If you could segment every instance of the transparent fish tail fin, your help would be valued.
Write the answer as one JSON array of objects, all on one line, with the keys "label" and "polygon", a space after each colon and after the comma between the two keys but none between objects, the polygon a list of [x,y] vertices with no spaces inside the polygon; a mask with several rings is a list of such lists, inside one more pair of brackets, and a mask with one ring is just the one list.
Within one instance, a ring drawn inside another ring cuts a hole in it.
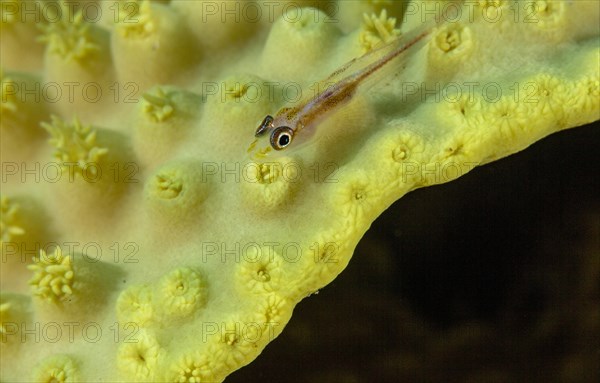
[{"label": "transparent fish tail fin", "polygon": [[450,2],[436,1],[432,3],[439,8],[438,13],[423,11],[421,15],[414,15],[423,21],[419,24],[403,33],[396,39],[380,46],[349,62],[331,74],[328,78],[323,81],[323,85],[336,83],[346,79],[359,82],[362,88],[367,89],[398,72],[402,71],[410,57],[427,44],[436,28],[455,18],[460,12],[461,1]]}]

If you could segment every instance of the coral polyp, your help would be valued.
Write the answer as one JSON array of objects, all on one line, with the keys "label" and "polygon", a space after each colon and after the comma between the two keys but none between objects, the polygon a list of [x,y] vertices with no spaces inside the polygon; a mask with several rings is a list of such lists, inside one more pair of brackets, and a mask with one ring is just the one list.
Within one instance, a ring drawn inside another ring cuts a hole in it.
[{"label": "coral polyp", "polygon": [[55,159],[60,163],[63,171],[68,171],[70,177],[73,178],[77,175],[85,179],[89,178],[83,175],[89,171],[91,178],[96,177],[98,172],[97,164],[108,151],[108,148],[96,146],[96,131],[89,126],[84,125],[75,117],[71,125],[61,120],[56,116],[52,116],[51,123],[42,123],[41,125],[51,136],[49,143],[55,148],[54,155]]},{"label": "coral polyp", "polygon": [[40,256],[34,259],[34,264],[27,267],[34,272],[34,277],[28,282],[32,287],[32,291],[34,295],[54,303],[67,300],[73,294],[74,274],[71,255],[63,253],[59,246],[52,254],[47,254],[44,250],[40,250]]}]

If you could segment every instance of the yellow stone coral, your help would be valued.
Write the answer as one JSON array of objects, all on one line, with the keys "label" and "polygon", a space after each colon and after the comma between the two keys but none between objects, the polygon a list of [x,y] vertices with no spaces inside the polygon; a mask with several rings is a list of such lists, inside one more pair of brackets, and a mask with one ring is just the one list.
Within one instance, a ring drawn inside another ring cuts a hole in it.
[{"label": "yellow stone coral", "polygon": [[201,97],[197,94],[173,87],[158,86],[143,94],[138,106],[138,113],[132,140],[135,152],[139,159],[144,165],[151,166],[161,163],[173,155],[173,148],[181,145],[185,138],[189,136],[200,113],[201,107]]},{"label": "yellow stone coral", "polygon": [[477,0],[466,3],[467,9],[471,12],[473,12],[475,17],[480,17],[486,20],[491,20],[495,21],[502,17],[506,14],[506,10],[508,6],[508,1],[504,0]]},{"label": "yellow stone coral", "polygon": [[173,199],[178,197],[182,191],[183,188],[181,180],[175,177],[171,177],[168,175],[163,173],[156,176],[157,190],[161,198],[166,199]]},{"label": "yellow stone coral", "polygon": [[56,116],[52,116],[51,123],[42,123],[42,126],[51,136],[49,143],[55,147],[54,156],[59,162],[62,170],[69,174],[70,179],[79,176],[88,181],[95,179],[98,175],[98,164],[102,157],[108,152],[107,148],[96,146],[96,131],[91,126],[81,124],[78,118],[74,118],[70,125]]},{"label": "yellow stone coral", "polygon": [[323,233],[319,233],[310,243],[305,251],[307,255],[301,260],[301,266],[305,281],[299,281],[299,289],[305,293],[305,291],[313,292],[319,289],[319,281],[326,280],[331,280],[340,273],[347,264],[348,259],[342,255],[346,250],[346,243],[352,236],[356,234],[356,227],[352,225],[352,221],[338,226],[334,229],[329,230]]},{"label": "yellow stone coral", "polygon": [[48,52],[60,55],[66,60],[84,60],[91,53],[99,50],[98,44],[94,42],[89,33],[90,24],[85,22],[81,11],[72,14],[73,8],[68,6],[66,2],[61,1],[58,10],[58,14],[51,17],[60,21],[41,25],[44,35],[38,40],[48,44]]},{"label": "yellow stone coral", "polygon": [[596,112],[597,102],[600,97],[600,78],[597,76],[584,76],[583,78],[573,84],[570,89],[570,93],[567,99],[570,105],[568,111],[572,117],[576,119],[587,114]]},{"label": "yellow stone coral", "polygon": [[[99,19],[108,28],[112,28],[116,24],[122,22],[122,23],[137,24],[144,22],[151,22],[150,13],[147,2],[167,3],[171,0],[115,0],[110,2],[104,1],[100,2]],[[140,27],[132,26],[133,29]]]},{"label": "yellow stone coral", "polygon": [[[341,36],[340,32],[335,27],[335,21],[331,21],[325,13],[317,10],[311,10],[311,12],[301,12],[297,17],[289,16],[294,22],[285,21],[289,18],[285,16],[276,21],[272,27],[262,52],[262,61],[265,72],[270,74],[274,80],[293,79],[301,79],[301,68],[312,67],[324,61],[336,42]],[[290,47],[296,47],[298,52],[303,52],[303,55],[281,55]],[[320,80],[320,77],[324,77],[328,74],[322,72],[319,77],[310,76],[315,80]],[[292,85],[288,81],[285,85]],[[274,56],[278,60],[273,60]]]},{"label": "yellow stone coral", "polygon": [[280,326],[288,320],[287,318],[289,315],[291,302],[287,299],[275,294],[269,294],[260,306],[262,309],[257,316],[257,323],[261,323],[263,326],[263,331],[273,334],[274,332],[273,327]]},{"label": "yellow stone coral", "polygon": [[216,373],[213,369],[212,358],[205,354],[199,352],[195,352],[190,355],[186,355],[171,367],[171,373],[167,378],[169,382],[196,383],[210,382],[215,380]]},{"label": "yellow stone coral", "polygon": [[[95,23],[86,21],[84,13],[92,18],[89,7],[79,7],[77,3],[73,4],[63,0],[59,2],[40,5],[40,12],[44,13],[49,18],[49,22],[40,26],[45,33],[38,39],[46,43],[47,47],[44,58],[45,66],[43,73],[43,83],[36,84],[37,87],[46,88],[44,95],[51,103],[55,105],[58,112],[70,115],[74,113],[95,115],[101,108],[112,102],[115,97],[111,97],[108,93],[116,93],[114,81],[114,71],[112,67],[112,59],[108,51],[109,35],[107,31],[101,28]],[[94,11],[99,12],[99,7]]]},{"label": "yellow stone coral", "polygon": [[117,356],[117,365],[119,369],[130,381],[137,382],[142,382],[155,381],[155,376],[161,350],[159,345],[157,339],[146,331],[141,331],[135,335],[135,341],[124,343],[120,346]]},{"label": "yellow stone coral", "polygon": [[140,91],[144,91],[154,85],[184,80],[183,72],[189,71],[191,65],[198,61],[200,53],[194,40],[190,38],[188,31],[181,23],[179,14],[172,8],[156,2],[150,2],[145,0],[138,7],[137,3],[126,5],[134,10],[129,12],[125,18],[120,18],[113,28],[116,33],[112,34],[111,48],[115,62],[115,67],[118,79],[124,83],[133,85],[136,93]]},{"label": "yellow stone coral", "polygon": [[[298,90],[297,84],[284,83],[283,87],[290,90],[286,91],[281,88],[283,83],[269,81],[258,76],[244,73],[235,73],[224,77],[221,81],[203,83],[204,92],[202,103],[196,107],[200,108],[204,105],[202,112],[202,121],[212,121],[216,119],[220,120],[223,128],[218,130],[214,130],[207,134],[218,135],[223,138],[222,143],[228,147],[232,145],[245,150],[249,145],[237,135],[237,121],[242,115],[248,118],[259,119],[264,118],[264,114],[272,102],[281,102],[288,92],[292,98]],[[226,151],[224,146],[221,150]]]},{"label": "yellow stone coral", "polygon": [[4,72],[0,71],[0,112],[3,116],[8,113],[14,113],[17,109],[16,101],[17,97],[15,90],[15,82],[8,77],[4,76]]},{"label": "yellow stone coral", "polygon": [[7,196],[2,195],[0,198],[0,245],[4,250],[4,244],[13,240],[15,236],[20,236],[25,233],[24,229],[17,224],[17,214],[19,209],[19,205],[13,202],[11,202]]},{"label": "yellow stone coral", "polygon": [[180,268],[170,272],[162,278],[158,285],[158,290],[156,296],[156,305],[163,313],[169,317],[177,317],[186,316],[202,308],[205,304],[208,297],[207,284],[203,276],[197,271],[190,268]]},{"label": "yellow stone coral", "polygon": [[234,315],[219,324],[219,332],[218,336],[212,339],[217,341],[209,342],[207,347],[210,353],[215,356],[216,361],[225,368],[229,369],[241,363],[256,354],[259,348],[260,342],[265,340],[268,336],[268,330],[265,330],[264,324],[251,320],[246,319],[239,315]]},{"label": "yellow stone coral", "polygon": [[429,77],[431,81],[439,83],[444,82],[453,77],[458,70],[469,60],[471,55],[475,49],[471,28],[461,23],[458,22],[446,25],[440,27],[433,38],[429,48],[428,55],[431,63]]},{"label": "yellow stone coral", "polygon": [[[379,15],[383,11],[395,18],[400,18],[403,14],[407,5],[401,1],[389,0],[365,0],[361,1],[340,1],[330,6],[334,11],[332,17],[334,17],[340,25],[340,28],[345,31],[351,31],[360,28],[360,24],[364,21],[364,14],[370,15],[372,14]],[[329,2],[322,2],[326,4]]]},{"label": "yellow stone coral", "polygon": [[[16,161],[22,161],[31,156],[31,153],[37,150],[44,136],[39,128],[39,123],[48,117],[48,105],[43,94],[39,76],[15,71],[8,72],[2,71],[0,75],[0,126],[2,137],[0,143],[3,155]],[[28,145],[18,144],[27,141]]]},{"label": "yellow stone coral", "polygon": [[402,121],[395,121],[390,124],[401,129],[382,135],[373,145],[379,149],[377,151],[373,151],[368,160],[381,171],[381,177],[386,179],[380,179],[380,187],[387,189],[402,190],[407,188],[407,185],[413,184],[419,176],[419,170],[420,165],[424,160],[422,157],[426,149],[426,144],[423,138],[418,131],[416,126],[412,126]]},{"label": "yellow stone coral", "polygon": [[[46,13],[41,11],[45,8],[43,0],[2,0],[0,3],[0,31],[2,35],[2,55],[0,55],[0,66],[5,67],[18,67],[22,70],[31,71],[38,70],[42,67],[40,62],[43,52],[43,47],[35,42],[40,36],[40,27],[46,23]],[[24,46],[28,46],[28,49],[18,54],[11,54]]]},{"label": "yellow stone coral", "polygon": [[497,128],[502,136],[509,142],[515,139],[526,128],[530,111],[525,103],[521,102],[516,102],[511,96],[506,96],[499,101],[489,106],[489,109],[482,111],[482,118],[493,126]]},{"label": "yellow stone coral", "polygon": [[143,95],[144,103],[144,112],[155,122],[161,122],[169,118],[173,114],[174,108],[174,104],[171,95],[166,94],[162,88],[156,88],[156,94],[146,93]]},{"label": "yellow stone coral", "polygon": [[[256,1],[231,0],[226,3],[217,3],[206,0],[201,0],[195,4],[186,0],[171,0],[171,6],[181,14],[182,20],[196,37],[201,49],[209,52],[213,49],[217,49],[226,45],[230,47],[236,47],[241,45],[257,31],[257,26],[268,18],[273,17],[273,12],[281,11],[281,3],[274,4],[267,16]],[[222,28],[223,23],[227,23],[230,27]]]},{"label": "yellow stone coral", "polygon": [[566,22],[565,17],[565,2],[553,0],[538,0],[525,3],[525,10],[532,15],[532,22],[535,23],[536,27],[547,30],[556,29],[559,27],[558,23],[562,22]]},{"label": "yellow stone coral", "polygon": [[566,83],[559,78],[545,74],[541,74],[530,80],[526,80],[524,90],[525,93],[523,102],[532,105],[532,109],[540,115],[540,117],[547,118],[556,121],[561,125],[566,123],[563,119],[566,112],[565,108],[568,94]]},{"label": "yellow stone coral", "polygon": [[282,260],[281,255],[277,254],[273,248],[265,247],[259,247],[258,245],[248,246],[238,268],[237,276],[240,292],[250,292],[262,294],[279,290],[282,277]]},{"label": "yellow stone coral", "polygon": [[362,46],[365,51],[369,51],[375,48],[376,46],[390,42],[400,35],[400,30],[395,28],[396,24],[396,19],[392,17],[388,18],[386,9],[383,9],[379,16],[372,14],[369,17],[367,14],[363,14],[364,23],[363,28],[359,37]]},{"label": "yellow stone coral", "polygon": [[7,322],[10,322],[12,318],[10,314],[11,306],[11,302],[2,302],[0,305],[0,338],[3,344],[6,342],[6,338],[8,331],[7,326]]},{"label": "yellow stone coral", "polygon": [[277,161],[260,163],[251,162],[245,165],[243,171],[244,202],[250,207],[259,211],[274,211],[279,207],[292,201],[294,196],[295,187],[299,184],[301,175],[301,169],[300,164],[296,162],[291,158],[284,157]]},{"label": "yellow stone coral", "polygon": [[381,191],[374,179],[370,179],[368,173],[356,172],[344,178],[340,178],[340,182],[336,186],[336,191],[332,193],[332,205],[351,222],[351,225],[356,225],[375,214],[378,199],[380,201]]},{"label": "yellow stone coral", "polygon": [[13,4],[9,4],[4,1],[2,3],[3,8],[2,9],[2,17],[0,21],[3,27],[10,26],[17,24],[20,20],[22,8],[18,5],[24,0],[20,0],[20,2],[16,2]]},{"label": "yellow stone coral", "polygon": [[[131,7],[126,5],[128,9],[133,9],[125,17],[123,12],[119,12],[119,26],[118,30],[123,36],[141,38],[147,37],[155,31],[156,27],[156,20],[152,13],[152,9],[149,1],[143,1],[136,3]],[[122,3],[120,7],[124,8]],[[131,18],[129,20],[125,18]]]},{"label": "yellow stone coral", "polygon": [[438,115],[440,119],[445,119],[450,118],[455,125],[461,125],[465,124],[473,126],[478,126],[481,122],[481,110],[482,104],[479,96],[474,95],[463,91],[465,90],[459,87],[459,93],[449,95],[443,102],[439,104],[439,110]]},{"label": "yellow stone coral", "polygon": [[207,168],[213,168],[197,161],[183,160],[177,160],[163,165],[148,177],[144,192],[149,214],[155,219],[159,230],[163,230],[169,226],[180,229],[194,221],[198,220],[204,202],[208,195],[211,185],[211,179],[206,173]]},{"label": "yellow stone coral", "polygon": [[29,313],[30,299],[28,296],[21,294],[6,294],[2,293],[0,296],[0,347],[2,347],[3,358],[8,353],[14,353],[19,345],[23,343],[22,338],[23,330],[32,329],[29,325],[30,317]]},{"label": "yellow stone coral", "polygon": [[[28,51],[27,43],[39,33],[16,12],[3,24],[2,63],[6,74],[2,81],[2,164],[21,165],[28,171],[52,156],[75,182],[54,183],[19,176],[2,178],[2,242],[31,234],[34,222],[48,222],[48,233],[27,239],[28,243],[54,240],[59,245],[53,254],[42,251],[33,265],[32,294],[58,304],[46,305],[38,299],[3,300],[0,304],[2,331],[8,334],[13,316],[30,324],[28,313],[41,325],[76,320],[107,328],[97,343],[87,342],[83,334],[51,345],[28,340],[16,347],[10,359],[0,359],[1,381],[220,381],[255,358],[284,329],[297,303],[333,280],[347,265],[357,244],[374,219],[399,198],[416,188],[451,181],[481,164],[518,152],[550,133],[600,119],[599,59],[596,3],[581,1],[515,3],[522,13],[529,4],[539,10],[539,24],[526,23],[523,13],[514,18],[508,1],[483,0],[457,6],[455,1],[373,1],[299,2],[316,8],[295,7],[291,0],[269,13],[269,1],[157,1],[102,3],[99,23],[85,15],[85,1],[52,25],[45,19],[45,57]],[[351,101],[315,127],[306,147],[281,151],[269,150],[260,161],[247,159],[247,150],[263,117],[315,95],[328,75],[367,49],[423,22],[424,11],[455,4],[462,12],[456,19],[435,29],[423,50],[409,49],[401,67],[394,61],[381,72],[385,81],[356,89]],[[81,97],[50,102],[45,84],[98,83],[109,101],[92,103]],[[11,280],[2,280],[2,290],[21,291],[26,285],[26,276],[10,263]],[[98,249],[96,259],[85,253],[62,254],[70,240],[82,247]],[[124,262],[114,249],[136,248],[135,262]],[[50,146],[39,145],[39,122],[51,120],[41,125],[50,133]],[[93,177],[95,162],[104,182],[101,187],[86,181]],[[12,198],[23,206],[22,217],[11,204]],[[35,354],[37,367],[30,372],[30,356]],[[73,354],[45,359],[48,354],[62,352]],[[40,6],[57,2],[34,2]]]},{"label": "yellow stone coral", "polygon": [[452,52],[456,54],[460,51],[456,48],[467,49],[471,42],[470,29],[456,24],[444,26],[444,27],[435,37],[434,41],[439,50],[446,53]]},{"label": "yellow stone coral", "polygon": [[60,247],[57,246],[53,253],[49,256],[42,248],[38,257],[34,259],[34,264],[27,267],[35,273],[29,283],[31,285],[33,294],[50,302],[55,303],[68,300],[73,293],[74,273],[72,262],[72,256],[68,254],[64,256]]},{"label": "yellow stone coral", "polygon": [[43,360],[39,365],[35,366],[33,374],[33,382],[40,383],[74,383],[80,381],[80,378],[78,368],[75,362],[71,357],[64,355],[54,355]]},{"label": "yellow stone coral", "polygon": [[144,326],[152,320],[154,312],[152,304],[152,291],[150,287],[146,285],[134,285],[123,291],[119,296],[116,307],[118,320],[123,324],[128,323],[134,323],[140,326]]}]

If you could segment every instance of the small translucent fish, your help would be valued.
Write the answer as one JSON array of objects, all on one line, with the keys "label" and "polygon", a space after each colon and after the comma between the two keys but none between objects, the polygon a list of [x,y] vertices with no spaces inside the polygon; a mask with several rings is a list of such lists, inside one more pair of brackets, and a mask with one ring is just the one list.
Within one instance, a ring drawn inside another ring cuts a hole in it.
[{"label": "small translucent fish", "polygon": [[[282,108],[273,116],[267,115],[257,129],[255,133],[255,139],[250,145],[247,151],[255,159],[260,159],[270,155],[285,153],[303,146],[311,140],[322,121],[351,101],[359,88],[366,88],[385,77],[389,72],[380,70],[392,62],[398,62],[394,59],[406,60],[408,56],[404,53],[410,50],[419,49],[428,42],[428,38],[439,24],[435,21],[431,20],[404,34],[399,38],[378,48],[350,61],[334,72],[326,79],[319,83],[319,88],[324,90],[292,107],[288,106]],[[397,69],[396,65],[390,69]]]}]

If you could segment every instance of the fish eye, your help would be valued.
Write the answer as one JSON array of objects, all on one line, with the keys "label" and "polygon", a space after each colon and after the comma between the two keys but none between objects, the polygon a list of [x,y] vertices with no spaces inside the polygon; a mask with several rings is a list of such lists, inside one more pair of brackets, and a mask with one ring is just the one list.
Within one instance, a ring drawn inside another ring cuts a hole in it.
[{"label": "fish eye", "polygon": [[285,126],[281,126],[276,129],[271,133],[270,140],[271,145],[275,150],[279,150],[283,149],[288,146],[291,142],[294,134],[293,130],[289,127]]},{"label": "fish eye", "polygon": [[264,134],[268,128],[272,126],[273,118],[272,116],[268,115],[267,115],[257,129],[255,133],[255,137],[258,137]]}]

